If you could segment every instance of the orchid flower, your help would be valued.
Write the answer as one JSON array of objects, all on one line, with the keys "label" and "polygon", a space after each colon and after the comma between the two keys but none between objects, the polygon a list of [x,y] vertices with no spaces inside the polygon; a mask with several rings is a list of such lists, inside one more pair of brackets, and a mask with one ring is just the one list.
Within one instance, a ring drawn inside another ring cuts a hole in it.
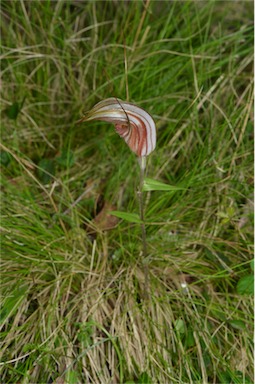
[{"label": "orchid flower", "polygon": [[[115,98],[108,98],[98,103],[89,111],[85,115],[79,122],[98,120],[114,123],[116,132],[123,138],[129,147],[138,157],[140,168],[140,185],[137,193],[139,198],[140,213],[143,248],[143,256],[145,260],[147,256],[147,249],[146,234],[144,216],[143,191],[144,177],[144,172],[146,165],[146,157],[155,149],[156,143],[156,129],[154,121],[150,114],[141,108],[131,103]],[[148,298],[148,284],[149,274],[147,264],[144,265],[145,287],[145,298]]]},{"label": "orchid flower", "polygon": [[[122,100],[113,97],[104,100],[98,103],[89,111],[85,115],[79,122],[96,120],[100,120],[113,123],[116,131],[125,141],[131,150],[140,158],[142,158],[148,155],[155,149],[156,143],[156,129],[154,121],[150,114],[141,108],[131,103],[122,101]],[[141,160],[140,164],[144,163]]]}]

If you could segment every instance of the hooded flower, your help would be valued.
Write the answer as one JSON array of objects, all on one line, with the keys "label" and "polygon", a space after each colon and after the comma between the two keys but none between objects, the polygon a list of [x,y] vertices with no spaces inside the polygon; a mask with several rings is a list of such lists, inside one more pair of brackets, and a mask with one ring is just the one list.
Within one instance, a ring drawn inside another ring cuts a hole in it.
[{"label": "hooded flower", "polygon": [[108,98],[98,103],[89,111],[85,115],[79,122],[98,120],[114,123],[116,132],[123,138],[131,150],[139,157],[143,157],[148,155],[155,149],[156,143],[156,129],[154,121],[150,115],[143,109],[131,103],[115,98]]}]

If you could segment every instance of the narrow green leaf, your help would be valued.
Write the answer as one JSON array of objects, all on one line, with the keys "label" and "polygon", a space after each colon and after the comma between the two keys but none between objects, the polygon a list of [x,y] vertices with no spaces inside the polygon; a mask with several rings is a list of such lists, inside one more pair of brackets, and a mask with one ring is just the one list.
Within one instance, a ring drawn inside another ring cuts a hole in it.
[{"label": "narrow green leaf", "polygon": [[195,344],[195,340],[193,334],[193,330],[191,329],[189,329],[186,336],[185,340],[185,344],[187,348],[193,347]]},{"label": "narrow green leaf", "polygon": [[244,322],[240,320],[233,320],[229,321],[229,324],[234,328],[239,330],[243,330],[246,329],[246,326]]},{"label": "narrow green leaf", "polygon": [[27,291],[27,287],[25,286],[19,286],[14,290],[10,296],[6,297],[6,298],[3,305],[0,309],[0,323],[2,324],[7,318],[15,313],[20,303],[23,299]]},{"label": "narrow green leaf", "polygon": [[175,328],[177,331],[177,332],[181,333],[181,334],[185,332],[185,324],[183,320],[181,319],[177,319],[175,323]]},{"label": "narrow green leaf", "polygon": [[250,295],[254,294],[254,276],[252,275],[248,275],[243,277],[238,281],[237,286],[237,293],[241,295],[246,294]]},{"label": "narrow green leaf", "polygon": [[142,222],[137,214],[129,213],[118,211],[111,211],[110,214],[117,217],[125,220],[130,222],[137,223],[142,223]]},{"label": "narrow green leaf", "polygon": [[149,178],[145,178],[143,188],[144,191],[173,191],[184,190],[184,188],[179,187],[163,183]]}]

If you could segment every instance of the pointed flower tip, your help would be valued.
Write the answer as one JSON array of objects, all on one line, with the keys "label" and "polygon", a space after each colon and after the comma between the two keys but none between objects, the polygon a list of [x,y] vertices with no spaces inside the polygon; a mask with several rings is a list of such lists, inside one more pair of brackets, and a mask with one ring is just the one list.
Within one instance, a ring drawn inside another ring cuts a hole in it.
[{"label": "pointed flower tip", "polygon": [[100,120],[112,123],[115,125],[116,132],[122,137],[129,147],[137,156],[141,157],[149,155],[155,148],[156,144],[156,128],[154,120],[149,113],[134,104],[112,97],[104,100],[98,103],[80,119],[77,123],[94,120]]}]

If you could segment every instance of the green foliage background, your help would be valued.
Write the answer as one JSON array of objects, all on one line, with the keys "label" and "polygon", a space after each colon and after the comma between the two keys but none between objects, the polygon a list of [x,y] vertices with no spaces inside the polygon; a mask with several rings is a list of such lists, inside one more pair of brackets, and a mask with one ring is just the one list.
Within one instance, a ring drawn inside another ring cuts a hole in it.
[{"label": "green foliage background", "polygon": [[[207,383],[252,383],[253,375],[253,311],[252,216],[253,178],[253,3],[248,1],[17,1],[1,1],[2,46],[1,129],[1,228],[2,234],[1,313],[1,379],[3,383]],[[141,259],[141,235],[139,225],[125,220],[113,221],[110,211],[123,211],[122,218],[138,213],[137,192],[139,168],[135,157],[109,124],[96,122],[79,125],[76,121],[97,102],[112,95],[144,107],[154,117],[157,128],[157,148],[148,158],[147,177],[172,186],[166,191],[148,188],[146,194],[146,223],[149,255],[147,260]],[[150,271],[149,302],[143,299],[145,261]]]}]

